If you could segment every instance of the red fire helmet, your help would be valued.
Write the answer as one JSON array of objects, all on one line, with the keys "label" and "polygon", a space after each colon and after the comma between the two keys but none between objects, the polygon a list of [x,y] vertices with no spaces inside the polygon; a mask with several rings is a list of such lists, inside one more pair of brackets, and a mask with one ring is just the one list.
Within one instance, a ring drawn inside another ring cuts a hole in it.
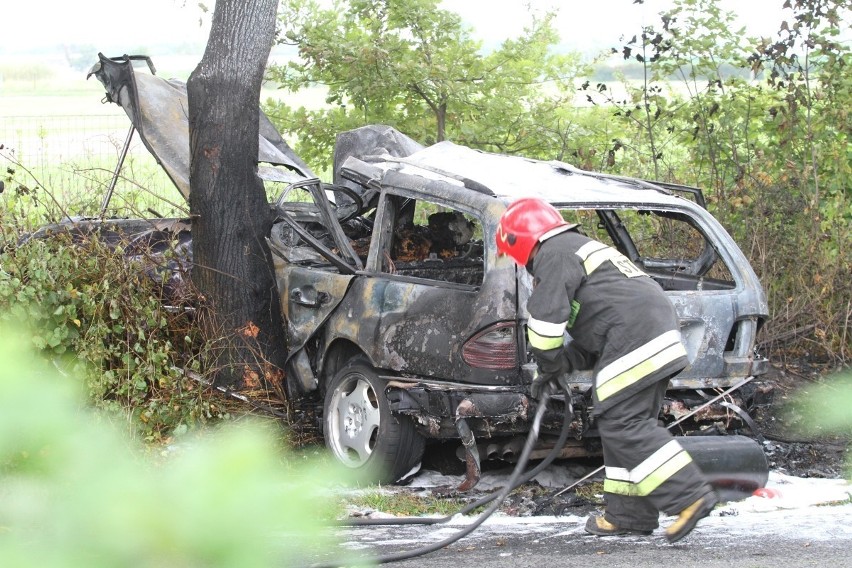
[{"label": "red fire helmet", "polygon": [[562,217],[558,210],[545,201],[535,198],[522,198],[511,203],[501,216],[496,237],[496,241],[498,252],[512,257],[519,265],[524,266],[528,263],[533,249],[541,237],[552,230],[562,226],[569,228],[577,225],[569,225]]}]

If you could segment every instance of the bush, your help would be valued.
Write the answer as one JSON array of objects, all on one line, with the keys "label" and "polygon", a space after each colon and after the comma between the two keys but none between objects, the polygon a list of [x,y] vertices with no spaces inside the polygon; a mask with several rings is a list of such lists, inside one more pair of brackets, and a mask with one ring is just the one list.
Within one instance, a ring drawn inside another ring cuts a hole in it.
[{"label": "bush", "polygon": [[122,246],[112,247],[96,238],[58,235],[48,239],[33,239],[20,246],[13,239],[17,236],[6,232],[5,249],[0,252],[0,322],[28,321],[33,331],[28,336],[30,343],[52,358],[61,372],[83,378],[89,399],[95,406],[123,419],[132,433],[148,441],[159,441],[192,425],[227,416],[214,401],[203,396],[203,385],[184,376],[184,368],[200,372],[199,358],[207,347],[193,323],[191,310],[186,310],[190,297],[167,309],[161,299],[164,282],[151,279],[158,274],[149,261],[126,259]]},{"label": "bush", "polygon": [[[852,440],[852,415],[848,412],[852,402],[852,373],[847,371],[830,377],[816,385],[802,388],[798,390],[793,399],[791,414],[795,413],[800,421],[800,427],[805,434],[812,436],[836,435],[846,441]],[[848,479],[852,480],[852,455],[848,455],[846,474]]]}]

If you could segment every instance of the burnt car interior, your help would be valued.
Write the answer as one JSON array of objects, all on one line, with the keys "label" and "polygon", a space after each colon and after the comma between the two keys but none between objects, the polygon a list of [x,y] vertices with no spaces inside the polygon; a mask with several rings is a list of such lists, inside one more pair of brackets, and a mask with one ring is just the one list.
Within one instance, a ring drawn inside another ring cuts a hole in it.
[{"label": "burnt car interior", "polygon": [[[473,286],[481,285],[484,273],[482,223],[475,216],[441,204],[384,192],[374,200],[376,205],[364,204],[357,193],[346,187],[315,183],[289,185],[277,202],[279,217],[286,222],[275,225],[272,242],[275,250],[289,262],[320,269],[349,273],[364,269],[391,275]],[[568,222],[579,223],[586,234],[617,249],[669,291],[729,290],[736,287],[731,272],[693,218],[681,213],[661,210],[623,208],[619,209],[565,209],[562,214]],[[332,210],[343,228],[343,235],[336,235],[332,225],[322,217]],[[367,265],[371,245],[378,247],[376,267]]]},{"label": "burnt car interior", "polygon": [[381,230],[382,237],[377,245],[380,262],[379,271],[387,274],[412,277],[473,286],[479,286],[482,282],[484,272],[483,247],[479,222],[472,216],[431,203],[386,193],[383,197],[382,209],[385,213]]},{"label": "burnt car interior", "polygon": [[[309,184],[294,184],[286,188],[276,203],[276,210],[283,223],[276,223],[271,240],[273,250],[289,262],[318,269],[350,273],[363,269],[398,277],[418,278],[476,287],[482,284],[484,265],[481,223],[475,216],[440,204],[387,193],[381,195],[376,206],[364,204],[359,195],[346,187],[313,183]],[[328,211],[334,211],[343,232],[342,238],[324,218]],[[367,265],[371,247],[376,247],[376,266]]]},{"label": "burnt car interior", "polygon": [[[352,245],[357,233],[369,234],[372,228],[370,217],[357,217],[364,209],[364,204],[358,195],[346,187],[323,184],[316,178],[288,185],[281,193],[274,206],[277,217],[282,222],[274,224],[270,238],[273,253],[294,264],[319,269],[351,274],[363,269],[363,261]],[[348,227],[350,231],[338,230],[338,227]],[[338,223],[331,221],[333,214]]]}]

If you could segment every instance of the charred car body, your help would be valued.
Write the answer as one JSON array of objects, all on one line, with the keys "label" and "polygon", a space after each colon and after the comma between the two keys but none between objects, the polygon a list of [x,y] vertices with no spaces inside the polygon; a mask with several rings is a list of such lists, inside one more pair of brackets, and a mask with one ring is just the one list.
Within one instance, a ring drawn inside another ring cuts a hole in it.
[{"label": "charred car body", "polygon": [[[481,455],[511,459],[520,446],[516,437],[528,432],[534,403],[527,389],[535,369],[526,344],[526,300],[531,290],[531,277],[509,259],[497,256],[494,236],[501,213],[512,200],[526,195],[544,198],[593,237],[615,247],[662,286],[676,308],[691,365],[672,380],[662,418],[669,421],[704,401],[713,389],[727,388],[766,371],[766,361],[755,353],[755,337],[768,312],[762,287],[742,252],[721,225],[705,209],[700,191],[693,188],[592,173],[565,164],[487,153],[445,142],[425,147],[387,126],[370,126],[338,135],[334,161],[334,183],[320,182],[261,115],[260,178],[283,189],[274,206],[278,219],[269,235],[288,338],[287,389],[292,397],[322,406],[324,439],[336,458],[345,465],[394,481],[419,462],[427,439],[463,439],[469,453],[479,441]],[[189,152],[185,86],[134,70],[131,57],[103,58],[93,72],[107,88],[108,100],[122,105],[146,144],[185,195],[188,191]],[[545,432],[555,432],[568,396],[573,404],[573,442],[563,449],[563,456],[584,455],[598,451],[593,424],[589,423],[591,373],[579,371],[570,377],[571,387],[547,418]],[[731,399],[725,407],[710,408],[695,419],[693,429],[712,430],[745,413]],[[185,235],[186,225],[159,218],[156,231],[174,225]]]}]

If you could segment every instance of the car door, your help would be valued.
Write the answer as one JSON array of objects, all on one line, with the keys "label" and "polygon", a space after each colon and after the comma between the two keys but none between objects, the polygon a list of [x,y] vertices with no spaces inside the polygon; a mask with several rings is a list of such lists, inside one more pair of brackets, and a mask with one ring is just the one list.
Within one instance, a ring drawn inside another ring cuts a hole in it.
[{"label": "car door", "polygon": [[357,272],[363,268],[363,263],[352,247],[338,220],[337,209],[327,196],[333,190],[316,180],[289,185],[275,204],[278,221],[274,224],[269,241],[273,255],[282,311],[287,326],[289,358],[295,357],[343,299]]}]

